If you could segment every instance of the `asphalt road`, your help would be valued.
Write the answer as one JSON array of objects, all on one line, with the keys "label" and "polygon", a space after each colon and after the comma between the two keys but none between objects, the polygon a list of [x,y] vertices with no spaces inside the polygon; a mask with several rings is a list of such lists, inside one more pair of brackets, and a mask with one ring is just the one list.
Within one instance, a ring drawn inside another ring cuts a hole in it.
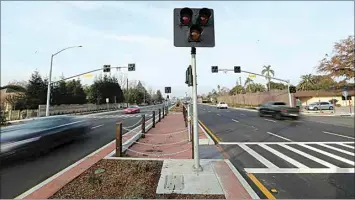
[{"label": "asphalt road", "polygon": [[248,181],[261,198],[266,198],[267,191],[256,186],[255,179],[265,186],[266,190],[276,189],[276,193],[271,193],[274,197],[284,199],[309,199],[313,198],[324,199],[355,199],[354,152],[354,118],[340,117],[303,117],[298,121],[286,120],[278,121],[272,118],[264,117],[259,117],[257,112],[243,110],[229,109],[220,110],[214,107],[206,105],[198,105],[199,119],[221,140],[219,144],[234,165]]},{"label": "asphalt road", "polygon": [[39,157],[34,157],[19,161],[6,165],[2,165],[0,171],[0,180],[1,182],[0,199],[12,199],[67,167],[115,139],[115,126],[116,122],[120,121],[123,123],[123,127],[130,127],[138,123],[142,114],[146,114],[146,120],[150,119],[152,115],[152,110],[157,110],[163,106],[161,105],[157,105],[151,107],[141,108],[141,113],[125,115],[122,111],[103,113],[96,115],[81,116],[92,122],[91,129],[86,135],[72,142],[56,148],[46,154]]}]

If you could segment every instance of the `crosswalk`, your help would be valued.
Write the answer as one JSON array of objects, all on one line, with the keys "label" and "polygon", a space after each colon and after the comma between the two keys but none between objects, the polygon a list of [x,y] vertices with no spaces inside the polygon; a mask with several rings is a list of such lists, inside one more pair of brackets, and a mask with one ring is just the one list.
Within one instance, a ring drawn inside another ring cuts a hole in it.
[{"label": "crosswalk", "polygon": [[[115,115],[94,115],[82,116],[85,118],[102,119],[119,118],[138,118],[142,117],[142,114],[117,114]],[[152,117],[153,114],[145,114],[146,119],[148,117]]]},{"label": "crosswalk", "polygon": [[220,145],[237,145],[237,153],[231,153],[234,154],[231,159],[238,159],[244,166],[244,170],[248,173],[355,173],[355,163],[354,142],[240,142],[221,142]]}]

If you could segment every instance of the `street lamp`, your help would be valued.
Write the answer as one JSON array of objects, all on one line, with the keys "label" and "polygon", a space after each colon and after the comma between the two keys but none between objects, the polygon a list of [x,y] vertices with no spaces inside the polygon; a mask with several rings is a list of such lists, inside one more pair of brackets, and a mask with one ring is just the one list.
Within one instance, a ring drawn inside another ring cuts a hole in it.
[{"label": "street lamp", "polygon": [[47,92],[46,109],[46,116],[49,116],[49,110],[50,100],[51,84],[52,68],[53,61],[53,57],[62,52],[68,49],[74,48],[78,48],[83,46],[70,46],[72,47],[68,47],[61,50],[51,55],[51,61],[49,74],[48,87]]}]

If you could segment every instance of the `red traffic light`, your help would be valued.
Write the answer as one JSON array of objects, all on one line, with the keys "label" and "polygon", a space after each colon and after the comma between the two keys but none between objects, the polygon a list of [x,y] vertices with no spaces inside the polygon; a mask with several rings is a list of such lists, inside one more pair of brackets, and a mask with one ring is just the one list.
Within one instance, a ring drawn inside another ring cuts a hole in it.
[{"label": "red traffic light", "polygon": [[200,40],[203,29],[200,26],[196,25],[192,25],[190,28],[190,32],[189,37],[190,41],[195,42],[199,42]]},{"label": "red traffic light", "polygon": [[198,21],[200,25],[207,25],[212,14],[210,9],[206,8],[202,8],[199,12],[199,14]]},{"label": "red traffic light", "polygon": [[183,8],[182,10],[181,8],[180,15],[180,23],[183,25],[189,25],[191,22],[192,17],[193,13],[191,9],[189,8]]}]

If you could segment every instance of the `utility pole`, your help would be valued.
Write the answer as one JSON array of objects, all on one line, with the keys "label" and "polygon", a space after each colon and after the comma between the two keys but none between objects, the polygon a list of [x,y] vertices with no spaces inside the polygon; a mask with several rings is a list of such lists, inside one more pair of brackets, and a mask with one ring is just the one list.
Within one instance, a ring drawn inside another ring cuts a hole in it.
[{"label": "utility pole", "polygon": [[127,87],[126,85],[127,89],[126,87],[127,91],[127,101],[126,99],[127,103],[127,109],[129,105],[129,100],[128,102],[129,96],[129,88],[128,84],[129,80],[128,82],[128,75],[127,77]]}]

